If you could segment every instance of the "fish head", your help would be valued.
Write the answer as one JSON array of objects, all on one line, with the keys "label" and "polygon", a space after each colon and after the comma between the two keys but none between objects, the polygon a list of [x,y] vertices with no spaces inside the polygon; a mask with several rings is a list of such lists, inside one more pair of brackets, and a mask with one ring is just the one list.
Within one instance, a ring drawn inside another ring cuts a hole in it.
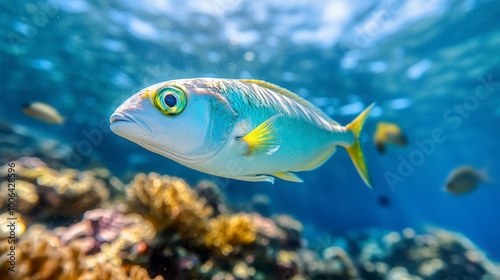
[{"label": "fish head", "polygon": [[449,192],[454,193],[456,193],[460,191],[459,189],[459,185],[455,182],[451,181],[447,181],[445,185],[445,189]]},{"label": "fish head", "polygon": [[153,85],[138,92],[129,98],[117,108],[110,118],[111,125],[110,127],[113,132],[154,152],[165,156],[182,164],[199,163],[212,157],[228,140],[234,125],[237,114],[229,105],[227,101],[215,87],[208,87],[201,83],[194,83],[190,80],[174,80]]}]

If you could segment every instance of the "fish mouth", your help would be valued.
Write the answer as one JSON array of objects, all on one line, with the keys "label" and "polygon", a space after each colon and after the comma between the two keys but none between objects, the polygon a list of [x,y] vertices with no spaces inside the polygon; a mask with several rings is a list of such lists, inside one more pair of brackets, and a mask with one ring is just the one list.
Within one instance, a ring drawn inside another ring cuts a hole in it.
[{"label": "fish mouth", "polygon": [[110,118],[110,123],[113,124],[117,122],[128,122],[132,121],[130,117],[128,117],[121,113],[113,113],[111,117]]},{"label": "fish mouth", "polygon": [[115,133],[126,138],[130,138],[134,134],[146,136],[150,138],[153,138],[155,134],[152,129],[148,126],[142,121],[127,113],[123,112],[114,112],[110,118],[110,129]]},{"label": "fish mouth", "polygon": [[146,149],[171,159],[181,164],[194,164],[202,162],[214,156],[217,151],[208,154],[192,156],[183,155],[170,150],[159,147],[155,144],[151,144],[150,140],[158,135],[159,131],[154,131],[142,121],[135,117],[125,112],[114,112],[110,118],[110,128],[114,133],[139,145]]}]

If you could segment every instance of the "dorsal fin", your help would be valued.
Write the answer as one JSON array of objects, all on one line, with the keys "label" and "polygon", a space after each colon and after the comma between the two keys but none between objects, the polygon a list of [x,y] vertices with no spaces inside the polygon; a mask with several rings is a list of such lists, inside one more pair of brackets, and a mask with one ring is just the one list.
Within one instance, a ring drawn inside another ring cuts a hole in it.
[{"label": "dorsal fin", "polygon": [[260,80],[252,79],[240,79],[241,82],[251,83],[270,90],[274,92],[282,95],[291,99],[295,101],[302,106],[313,112],[328,122],[334,125],[341,125],[333,120],[327,115],[308,101],[302,98],[296,94],[288,90],[278,86],[271,83]]}]

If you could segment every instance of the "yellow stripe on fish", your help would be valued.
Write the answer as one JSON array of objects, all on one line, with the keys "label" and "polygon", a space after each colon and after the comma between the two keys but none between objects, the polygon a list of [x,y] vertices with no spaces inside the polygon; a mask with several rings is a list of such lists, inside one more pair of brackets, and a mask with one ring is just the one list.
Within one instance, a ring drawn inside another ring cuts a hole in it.
[{"label": "yellow stripe on fish", "polygon": [[214,175],[246,181],[261,181],[274,182],[274,177],[295,182],[303,182],[294,172],[312,170],[322,165],[335,151],[337,146],[345,147],[364,182],[369,186],[373,185],[365,161],[359,139],[363,125],[373,105],[369,106],[351,123],[346,126],[341,126],[312,104],[292,92],[264,81],[205,78],[166,81],[156,84],[142,90],[130,97],[115,111],[110,120],[113,132],[140,145],[149,150],[165,156],[190,168]]}]

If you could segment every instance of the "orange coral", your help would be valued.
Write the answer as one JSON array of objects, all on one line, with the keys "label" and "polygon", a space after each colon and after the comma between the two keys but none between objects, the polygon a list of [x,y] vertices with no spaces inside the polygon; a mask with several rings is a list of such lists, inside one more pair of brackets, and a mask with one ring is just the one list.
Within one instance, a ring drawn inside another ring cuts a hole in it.
[{"label": "orange coral", "polygon": [[231,253],[236,245],[240,245],[249,244],[255,241],[256,235],[256,229],[252,222],[252,220],[250,216],[246,214],[236,214],[232,215],[221,215],[216,218],[210,219],[208,223],[208,229],[204,239],[205,241],[205,245],[209,248],[215,249],[223,255],[227,255]]},{"label": "orange coral", "polygon": [[[18,191],[18,209],[19,213],[34,216],[42,215],[49,216],[53,215],[62,216],[70,216],[80,214],[95,207],[101,202],[107,200],[109,196],[109,192],[104,181],[97,178],[94,172],[90,171],[85,171],[81,172],[74,169],[65,169],[61,171],[57,171],[46,166],[41,166],[30,168],[20,166],[17,170],[16,190]],[[4,181],[1,186],[0,199],[0,208],[4,207],[3,203],[7,200],[3,197],[9,193],[6,191],[8,184]]]},{"label": "orange coral", "polygon": [[151,220],[158,231],[165,228],[173,228],[181,237],[186,239],[197,240],[205,234],[205,220],[212,214],[212,210],[203,199],[199,199],[195,191],[191,189],[185,181],[176,177],[162,176],[156,173],[150,173],[149,175],[143,174],[137,174],[127,190],[127,196],[135,211],[142,213]]},{"label": "orange coral", "polygon": [[158,231],[167,228],[173,229],[184,239],[198,246],[204,246],[224,255],[231,253],[236,245],[250,244],[255,240],[256,230],[250,216],[243,214],[230,215],[224,214],[211,218],[213,210],[204,199],[198,197],[197,193],[183,180],[178,178],[160,175],[156,173],[147,174],[137,174],[127,190],[127,197],[132,206],[134,211],[142,213],[152,221]]},{"label": "orange coral", "polygon": [[38,279],[42,280],[57,279],[77,279],[82,272],[79,265],[82,256],[71,248],[62,246],[58,237],[52,234],[43,227],[38,225],[30,227],[28,231],[23,235],[20,241],[16,246],[16,265],[15,272],[9,272],[6,267],[8,264],[5,259],[7,247],[2,246],[0,249],[1,253],[0,262],[0,279]]},{"label": "orange coral", "polygon": [[[0,247],[0,278],[7,280],[28,279],[51,280],[85,280],[89,279],[118,280],[130,280],[134,279],[143,280],[151,280],[145,269],[137,265],[133,265],[130,269],[128,273],[123,267],[107,261],[97,262],[92,261],[93,256],[87,257],[76,247],[63,245],[58,237],[39,225],[34,225],[23,235],[16,248],[16,269],[14,273],[7,270],[9,263],[5,260],[8,247],[7,243],[2,243]],[[153,280],[162,280],[164,277],[158,276]]]},{"label": "orange coral", "polygon": [[[29,182],[21,180],[17,180],[15,184],[16,198],[16,212],[24,214],[29,213],[38,205],[39,201],[39,196],[36,191],[36,186]],[[9,192],[9,181],[3,181],[0,186],[0,208],[7,208],[7,204]]]}]

